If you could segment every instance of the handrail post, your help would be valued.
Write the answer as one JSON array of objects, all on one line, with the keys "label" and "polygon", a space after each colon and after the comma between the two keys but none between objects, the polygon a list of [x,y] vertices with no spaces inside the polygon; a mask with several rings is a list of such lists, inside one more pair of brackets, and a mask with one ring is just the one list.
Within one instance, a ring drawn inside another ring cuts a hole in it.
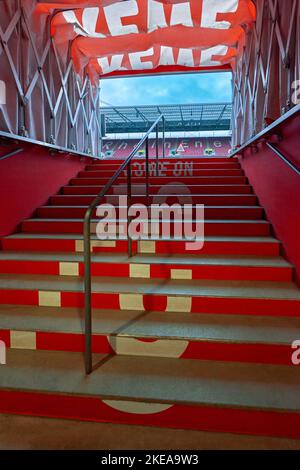
[{"label": "handrail post", "polygon": [[149,206],[149,139],[147,136],[146,143],[146,190],[147,206]]},{"label": "handrail post", "polygon": [[159,174],[159,138],[158,129],[158,125],[157,123],[156,130],[156,175],[158,178]]},{"label": "handrail post", "polygon": [[163,115],[162,119],[163,127],[163,158],[165,158],[165,118]]},{"label": "handrail post", "polygon": [[[146,143],[146,188],[147,202],[149,206],[149,134],[154,131],[163,117],[161,114],[159,117],[140,141],[123,164],[119,168],[113,176],[89,206],[85,214],[84,221],[84,296],[85,318],[85,366],[86,374],[90,374],[93,370],[92,357],[92,284],[91,261],[91,234],[90,223],[93,212],[101,200],[107,193],[115,182],[128,165],[127,182],[127,192],[129,204],[127,204],[130,208],[132,195],[132,172],[131,161],[141,147]],[[128,233],[130,218],[127,210],[127,224],[128,254],[132,257],[132,240]]]},{"label": "handrail post", "polygon": [[92,297],[91,274],[91,245],[90,222],[92,210],[91,212],[90,207],[85,216],[84,223],[84,284],[85,292],[84,296],[85,308],[85,366],[86,374],[90,374],[92,371]]},{"label": "handrail post", "polygon": [[132,174],[131,169],[131,160],[128,165],[127,178],[127,234],[128,252],[128,256],[132,258],[132,239],[130,235],[130,223],[131,219],[129,215],[129,210],[131,206],[132,193],[131,178]]}]

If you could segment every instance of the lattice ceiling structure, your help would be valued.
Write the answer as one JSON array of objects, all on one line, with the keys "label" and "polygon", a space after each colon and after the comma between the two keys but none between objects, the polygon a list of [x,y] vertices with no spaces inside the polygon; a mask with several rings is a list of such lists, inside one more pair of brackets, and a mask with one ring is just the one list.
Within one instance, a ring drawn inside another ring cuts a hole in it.
[{"label": "lattice ceiling structure", "polygon": [[219,70],[233,70],[234,97],[233,110],[233,146],[241,144],[294,105],[294,81],[300,79],[300,0],[61,0],[1,0],[0,31],[0,85],[6,85],[6,102],[0,105],[0,134],[21,135],[78,151],[99,154],[99,142],[101,127],[99,120],[99,79],[122,75]]},{"label": "lattice ceiling structure", "polygon": [[177,105],[144,106],[124,107],[105,107],[101,108],[101,115],[105,118],[106,124],[106,133],[127,133],[134,132],[141,133],[147,131],[161,114],[165,115],[166,130],[170,132],[188,131],[195,131],[230,130],[232,107],[231,103],[222,103],[218,104],[199,104]]}]

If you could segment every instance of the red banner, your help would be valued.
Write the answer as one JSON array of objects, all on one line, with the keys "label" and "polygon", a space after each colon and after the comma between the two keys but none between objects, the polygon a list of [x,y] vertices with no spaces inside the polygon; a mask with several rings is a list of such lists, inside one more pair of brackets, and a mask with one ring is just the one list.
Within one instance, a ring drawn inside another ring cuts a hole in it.
[{"label": "red banner", "polygon": [[98,0],[66,0],[61,3],[56,2],[40,3],[37,10],[41,13],[54,13],[51,23],[51,34],[58,43],[72,40],[72,57],[76,70],[82,73],[85,67],[91,72],[92,68],[100,75],[129,71],[133,73],[140,70],[162,70],[166,67],[176,69],[183,67],[200,69],[210,67],[221,68],[225,65],[232,66],[238,45],[244,41],[245,28],[250,26],[255,19],[255,8],[252,0]]}]

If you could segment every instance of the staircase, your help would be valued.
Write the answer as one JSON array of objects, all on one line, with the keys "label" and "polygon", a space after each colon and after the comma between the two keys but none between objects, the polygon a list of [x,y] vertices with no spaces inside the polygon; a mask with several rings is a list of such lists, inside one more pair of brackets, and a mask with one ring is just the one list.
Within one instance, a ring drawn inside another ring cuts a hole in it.
[{"label": "staircase", "polygon": [[[188,190],[180,194],[181,201],[205,205],[205,244],[201,251],[186,251],[185,240],[162,238],[133,242],[133,258],[127,259],[127,240],[100,241],[92,235],[93,313],[93,347],[95,368],[91,376],[84,375],[83,294],[83,218],[87,207],[120,165],[119,161],[103,161],[90,165],[49,201],[48,205],[39,208],[31,219],[23,221],[20,232],[2,239],[0,258],[0,337],[7,345],[7,365],[0,366],[0,412],[17,414],[192,429],[220,432],[300,438],[300,369],[292,365],[292,342],[300,338],[300,291],[293,281],[293,267],[280,256],[281,244],[272,234],[272,229],[237,160],[224,158],[160,160],[160,174],[156,176],[151,166],[151,203],[165,200],[160,187],[167,185],[167,203],[174,203],[183,184]],[[146,203],[143,160],[137,159],[132,162],[133,202]],[[126,194],[126,177],[124,173],[106,197],[105,202],[117,204],[117,194]],[[96,219],[91,225],[95,233]]]}]

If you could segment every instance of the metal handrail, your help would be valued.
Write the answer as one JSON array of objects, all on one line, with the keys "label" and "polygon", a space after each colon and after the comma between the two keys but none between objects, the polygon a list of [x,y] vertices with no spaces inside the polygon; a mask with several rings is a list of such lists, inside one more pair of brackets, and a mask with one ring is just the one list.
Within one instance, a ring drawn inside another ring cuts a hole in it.
[{"label": "metal handrail", "polygon": [[[160,121],[162,121],[163,129],[162,128],[163,140],[163,157],[165,157],[165,118],[162,114],[159,117],[140,141],[123,164],[119,168],[98,195],[92,202],[85,213],[84,222],[84,286],[85,320],[85,366],[86,374],[90,374],[93,368],[92,363],[92,292],[91,269],[91,232],[90,225],[93,212],[103,198],[121,174],[128,166],[127,177],[127,186],[128,206],[130,206],[132,193],[131,188],[131,161],[141,147],[146,143],[146,194],[148,204],[149,202],[149,136],[152,131],[156,129],[156,174],[158,175],[159,164],[158,159],[158,129]],[[132,241],[127,233],[128,245],[128,256],[132,257]]]},{"label": "metal handrail", "polygon": [[81,152],[74,149],[61,146],[26,137],[16,134],[3,131],[0,130],[0,138],[3,137],[7,139],[18,141],[20,143],[22,142],[28,144],[33,144],[38,146],[44,148],[52,150],[74,156],[83,157],[87,157],[96,160],[102,160],[101,156],[96,157],[89,153]]},{"label": "metal handrail", "polygon": [[264,129],[259,133],[247,141],[241,146],[237,148],[234,152],[230,154],[230,159],[244,152],[248,148],[267,138],[273,134],[276,134],[277,129],[285,122],[290,119],[294,117],[298,114],[300,114],[300,104],[298,104],[278,119]]},{"label": "metal handrail", "polygon": [[271,143],[267,142],[266,141],[266,145],[285,163],[299,176],[300,176],[300,170],[284,155],[283,154],[280,150]]},{"label": "metal handrail", "polygon": [[22,152],[23,152],[24,149],[22,148],[18,148],[20,149],[17,149],[8,153],[9,154],[6,154],[0,157],[0,161],[4,160],[8,158],[18,154]]},{"label": "metal handrail", "polygon": [[267,147],[271,150],[283,161],[298,175],[300,176],[300,170],[272,143],[267,140],[272,136],[277,134],[280,126],[289,120],[300,114],[300,104],[298,104],[278,119],[268,126],[263,130],[252,138],[245,142],[242,146],[238,147],[235,151],[230,154],[229,158],[232,158],[238,155],[243,155],[244,151],[248,148],[255,147],[261,142],[265,143]]}]

